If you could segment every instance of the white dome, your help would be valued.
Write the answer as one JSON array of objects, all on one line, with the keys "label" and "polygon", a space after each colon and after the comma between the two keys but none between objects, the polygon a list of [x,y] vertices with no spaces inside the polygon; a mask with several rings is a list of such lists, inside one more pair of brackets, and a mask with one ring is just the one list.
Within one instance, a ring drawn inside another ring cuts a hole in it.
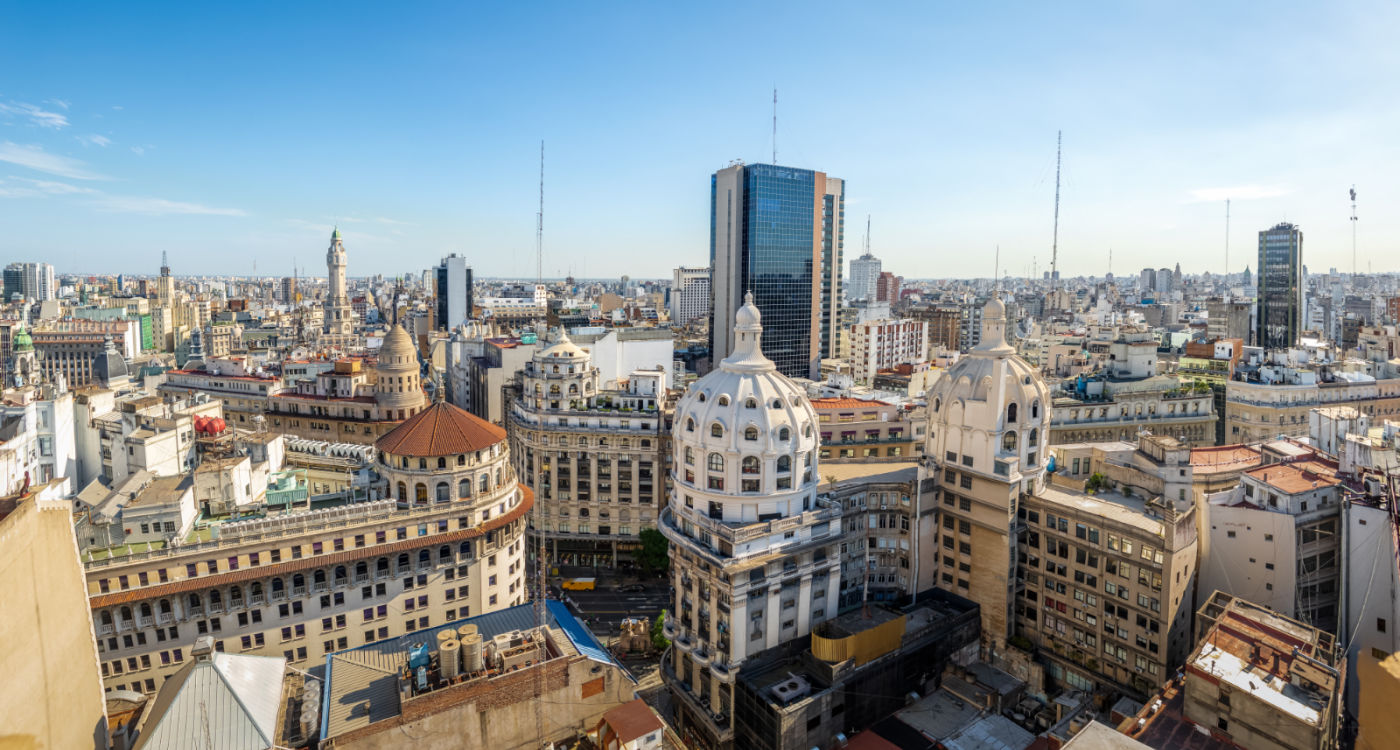
[{"label": "white dome", "polygon": [[[927,392],[929,428],[924,454],[940,462],[953,455],[956,462],[982,473],[1004,476],[1006,481],[1018,481],[1022,477],[1041,475],[1048,456],[1051,399],[1049,389],[1034,368],[1024,361],[1004,339],[1004,305],[994,297],[984,308],[982,342],[936,379]],[[1010,459],[1019,459],[1015,472],[1010,471]]]},{"label": "white dome", "polygon": [[750,301],[736,314],[736,350],[718,368],[694,383],[675,408],[674,437],[677,502],[690,498],[698,513],[706,513],[710,502],[719,502],[726,522],[755,522],[762,516],[790,516],[812,507],[818,478],[817,415],[803,389],[777,371],[775,364],[761,353],[759,313]]},{"label": "white dome", "polygon": [[556,359],[588,359],[588,353],[573,343],[569,338],[566,332],[561,326],[559,336],[555,343],[536,355],[537,360],[542,361]]}]

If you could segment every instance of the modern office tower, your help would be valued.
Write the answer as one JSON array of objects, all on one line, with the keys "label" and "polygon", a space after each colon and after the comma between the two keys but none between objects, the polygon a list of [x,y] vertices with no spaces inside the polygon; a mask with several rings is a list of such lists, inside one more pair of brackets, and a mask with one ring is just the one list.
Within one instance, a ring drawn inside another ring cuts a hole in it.
[{"label": "modern office tower", "polygon": [[1304,291],[1302,255],[1303,234],[1297,226],[1285,222],[1259,233],[1258,260],[1258,309],[1254,344],[1268,349],[1282,349],[1296,344],[1301,327],[1304,305],[1303,298]]},{"label": "modern office tower", "polygon": [[1145,268],[1139,273],[1138,288],[1139,293],[1144,294],[1155,290],[1156,272],[1150,268]]},{"label": "modern office tower", "polygon": [[1011,634],[1020,583],[1014,573],[1017,565],[1016,516],[1019,497],[1038,491],[1044,483],[1051,400],[1049,389],[1031,366],[1019,357],[1005,338],[1005,306],[995,296],[983,307],[981,342],[940,376],[928,392],[929,421],[922,478],[938,481],[943,513],[938,551],[939,586],[977,602],[981,607],[983,652],[999,651]]},{"label": "modern office tower", "polygon": [[617,567],[625,561],[634,563],[642,529],[655,528],[664,482],[661,450],[665,400],[664,370],[634,370],[621,388],[603,381],[589,353],[562,334],[554,344],[537,352],[525,366],[518,396],[510,405],[508,426],[517,474],[539,497],[532,523],[531,536],[543,542],[543,552],[550,564]]},{"label": "modern office tower", "polygon": [[686,325],[698,318],[709,318],[712,289],[710,268],[701,267],[680,267],[673,270],[673,281],[671,290],[670,313],[673,325],[680,326]]},{"label": "modern office tower", "polygon": [[327,251],[328,289],[324,304],[324,333],[346,337],[354,332],[353,312],[350,305],[346,283],[347,254],[339,231],[335,228]]},{"label": "modern office tower", "polygon": [[1155,290],[1163,296],[1168,295],[1174,290],[1172,269],[1166,268],[1160,268],[1155,273],[1155,282],[1154,286]]},{"label": "modern office tower", "polygon": [[785,376],[817,379],[820,358],[835,355],[840,336],[834,329],[838,321],[844,196],[844,183],[821,172],[773,165],[738,165],[719,170],[712,176],[711,253],[713,295],[710,333],[712,361],[721,361],[734,350],[734,312],[740,308],[745,294],[752,291],[755,303],[770,322],[763,352]]},{"label": "modern office tower", "polygon": [[37,302],[55,299],[57,291],[53,266],[47,263],[12,263],[4,269],[4,298],[9,301],[16,293],[28,300]]},{"label": "modern office tower", "polygon": [[851,262],[850,278],[848,284],[847,297],[849,301],[868,300],[875,300],[877,291],[877,281],[881,273],[882,265],[881,261],[868,251]]},{"label": "modern office tower", "polygon": [[761,349],[761,314],[750,296],[736,314],[723,316],[735,321],[732,353],[714,370],[693,384],[676,408],[673,434],[675,482],[659,528],[669,540],[675,598],[663,627],[673,646],[661,669],[677,710],[678,733],[692,739],[691,746],[719,750],[749,746],[734,730],[736,678],[744,662],[755,654],[807,636],[814,626],[837,615],[841,570],[842,512],[840,503],[818,497],[816,414],[803,389],[783,375]]},{"label": "modern office tower", "polygon": [[473,299],[473,273],[465,258],[453,253],[443,259],[435,271],[435,291],[437,319],[438,328],[450,330],[461,324],[472,315]]}]

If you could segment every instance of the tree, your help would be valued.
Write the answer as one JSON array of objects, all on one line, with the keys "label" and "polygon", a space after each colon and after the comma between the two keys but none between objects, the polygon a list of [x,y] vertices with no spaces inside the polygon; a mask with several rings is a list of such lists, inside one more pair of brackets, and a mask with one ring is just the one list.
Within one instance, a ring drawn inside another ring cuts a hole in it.
[{"label": "tree", "polygon": [[1094,493],[1103,487],[1106,479],[1102,473],[1094,472],[1086,483],[1086,490],[1091,493]]},{"label": "tree", "polygon": [[652,573],[665,571],[669,567],[668,542],[664,535],[655,528],[643,528],[638,535],[641,546],[639,561],[644,570]]},{"label": "tree", "polygon": [[670,645],[670,641],[664,637],[664,621],[666,614],[666,610],[663,610],[658,616],[654,622],[650,634],[653,647],[661,651]]}]

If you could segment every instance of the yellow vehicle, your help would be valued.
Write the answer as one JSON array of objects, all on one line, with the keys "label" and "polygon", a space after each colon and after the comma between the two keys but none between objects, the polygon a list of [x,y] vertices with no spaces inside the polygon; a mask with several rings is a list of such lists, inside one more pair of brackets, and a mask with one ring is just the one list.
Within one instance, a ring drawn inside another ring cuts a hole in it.
[{"label": "yellow vehicle", "polygon": [[567,580],[562,583],[563,590],[580,591],[591,591],[595,589],[596,585],[596,579],[591,577],[585,578],[576,578]]}]

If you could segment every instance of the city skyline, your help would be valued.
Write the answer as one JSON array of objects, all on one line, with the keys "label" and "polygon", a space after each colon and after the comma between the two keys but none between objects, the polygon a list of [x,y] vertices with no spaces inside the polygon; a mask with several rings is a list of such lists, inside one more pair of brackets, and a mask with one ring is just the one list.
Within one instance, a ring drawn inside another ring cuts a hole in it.
[{"label": "city skyline", "polygon": [[[412,15],[366,7],[329,15],[301,7],[239,18],[214,11],[176,16],[154,7],[52,23],[43,7],[13,9],[0,61],[27,74],[0,89],[0,214],[8,228],[5,259],[50,262],[58,272],[154,273],[165,250],[181,274],[293,276],[292,261],[315,277],[325,236],[338,224],[356,277],[430,267],[450,251],[465,255],[479,277],[532,277],[539,139],[546,140],[545,276],[666,278],[674,266],[704,264],[708,242],[708,176],[732,159],[773,162],[771,89],[778,91],[777,163],[839,174],[849,180],[850,250],[861,247],[861,214],[873,214],[872,249],[890,271],[909,278],[989,277],[991,249],[1000,244],[1003,272],[1020,277],[1049,269],[1056,130],[1066,132],[1059,249],[1062,276],[1100,275],[1111,269],[1118,276],[1180,261],[1188,273],[1224,272],[1225,199],[1231,199],[1230,271],[1250,266],[1257,232],[1287,220],[1309,233],[1309,270],[1351,270],[1350,185],[1360,192],[1358,270],[1391,271],[1392,241],[1368,229],[1376,208],[1400,197],[1383,169],[1397,148],[1385,137],[1400,120],[1384,85],[1400,67],[1382,32],[1397,10],[1378,4],[1331,8],[1281,7],[1259,15],[1202,5],[1181,9],[1022,9],[1008,19],[971,9],[838,9],[809,15],[773,8],[744,17],[786,33],[764,47],[733,31],[724,12],[612,8],[583,14],[563,8],[535,19],[507,12],[475,15],[443,6]],[[814,32],[842,27],[822,66],[803,54]],[[455,28],[471,43],[446,41]]]}]

